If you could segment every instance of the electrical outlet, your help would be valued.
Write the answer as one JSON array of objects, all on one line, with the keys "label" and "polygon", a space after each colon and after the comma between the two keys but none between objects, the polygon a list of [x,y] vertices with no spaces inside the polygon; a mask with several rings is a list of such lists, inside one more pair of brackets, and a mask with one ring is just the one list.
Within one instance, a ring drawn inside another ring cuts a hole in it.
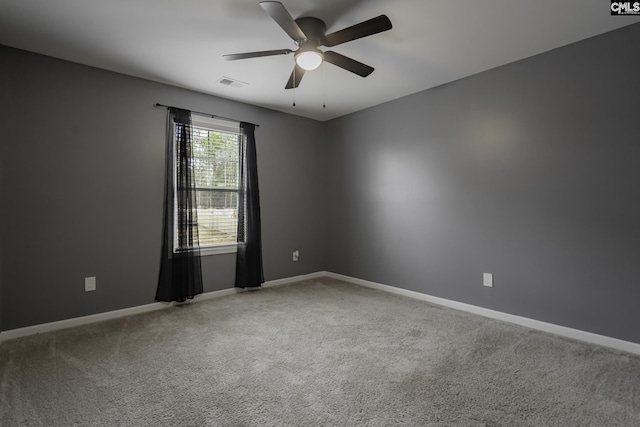
[{"label": "electrical outlet", "polygon": [[493,287],[493,274],[489,273],[483,273],[483,286],[488,287]]},{"label": "electrical outlet", "polygon": [[96,277],[85,277],[85,292],[94,291],[96,290]]},{"label": "electrical outlet", "polygon": [[293,251],[293,253],[292,259],[295,263],[296,262],[299,260],[299,250],[297,250]]}]

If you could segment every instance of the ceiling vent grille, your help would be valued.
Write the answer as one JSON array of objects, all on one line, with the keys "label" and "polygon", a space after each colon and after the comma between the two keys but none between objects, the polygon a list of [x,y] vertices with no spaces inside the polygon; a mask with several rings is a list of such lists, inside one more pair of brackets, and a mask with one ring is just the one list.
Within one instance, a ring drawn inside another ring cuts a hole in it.
[{"label": "ceiling vent grille", "polygon": [[218,83],[229,87],[237,88],[241,88],[248,85],[248,83],[242,82],[228,77],[222,76],[218,81]]}]

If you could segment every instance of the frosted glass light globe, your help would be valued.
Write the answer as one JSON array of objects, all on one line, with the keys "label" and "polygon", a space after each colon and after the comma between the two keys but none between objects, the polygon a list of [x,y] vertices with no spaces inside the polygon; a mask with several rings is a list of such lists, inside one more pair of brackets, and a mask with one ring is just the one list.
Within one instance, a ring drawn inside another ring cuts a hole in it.
[{"label": "frosted glass light globe", "polygon": [[324,59],[322,54],[320,51],[312,50],[307,50],[299,53],[295,55],[295,60],[298,65],[305,70],[309,71],[317,69],[320,66]]}]

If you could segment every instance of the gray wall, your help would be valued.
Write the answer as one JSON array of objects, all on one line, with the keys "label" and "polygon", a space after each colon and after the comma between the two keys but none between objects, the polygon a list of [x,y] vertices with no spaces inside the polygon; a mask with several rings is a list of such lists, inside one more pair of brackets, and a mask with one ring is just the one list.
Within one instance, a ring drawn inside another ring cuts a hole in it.
[{"label": "gray wall", "polygon": [[[260,123],[257,133],[263,216],[263,248],[267,280],[326,270],[640,343],[640,313],[635,306],[640,297],[640,202],[638,195],[640,148],[637,129],[640,61],[630,48],[640,44],[640,25],[635,25],[348,116],[324,124],[184,90],[6,48],[0,46],[0,120],[3,130],[0,153],[0,326],[4,330],[153,302],[159,263],[165,110],[151,107],[156,101]],[[233,285],[234,256],[207,257],[203,264],[206,292]],[[98,292],[83,292],[83,277],[98,277]],[[482,272],[495,273],[495,288],[482,288]],[[301,261],[293,264],[290,258],[292,249],[301,250]]]},{"label": "gray wall", "polygon": [[[0,333],[3,330],[2,325],[3,325],[2,320],[3,315],[2,314],[2,307],[3,303],[2,292],[2,254],[1,250],[2,246],[1,241],[2,243],[2,236],[0,233]],[[2,191],[2,184],[0,181],[0,205],[3,205],[2,199],[4,200],[2,196],[3,192]],[[3,218],[2,213],[2,207],[0,206],[0,219]],[[0,148],[0,159],[2,155],[2,150]],[[1,337],[0,340],[1,343]]]},{"label": "gray wall", "polygon": [[[3,311],[2,309],[3,305],[2,290],[3,286],[2,271],[2,262],[3,236],[3,228],[2,224],[5,217],[4,213],[6,204],[4,196],[3,175],[4,163],[3,159],[5,158],[4,148],[6,144],[1,136],[0,138],[0,332],[3,332]],[[0,119],[0,124],[3,124],[2,119]],[[0,100],[0,104],[4,103]],[[1,85],[0,88],[4,88]],[[0,341],[1,343],[1,336]]]},{"label": "gray wall", "polygon": [[[640,23],[335,120],[327,123],[329,161],[332,165],[329,270],[351,276],[640,343],[640,201],[640,133],[640,57],[635,50],[640,44]],[[482,272],[494,273],[495,288],[482,287]]]},{"label": "gray wall", "polygon": [[[2,140],[0,172],[2,215],[0,223],[0,252],[2,256],[2,269],[0,273],[2,326],[5,330],[144,304],[153,302],[159,266],[164,168],[165,109],[152,107],[157,102],[208,112],[260,124],[256,132],[262,205],[264,271],[266,280],[270,280],[323,270],[325,266],[323,239],[322,201],[316,190],[323,179],[321,165],[324,125],[318,122],[0,46],[0,77]],[[235,271],[235,255],[220,255],[203,258],[205,292],[232,287]],[[84,276],[97,276],[97,291],[84,293]],[[293,264],[290,252],[300,249],[300,261]]]}]

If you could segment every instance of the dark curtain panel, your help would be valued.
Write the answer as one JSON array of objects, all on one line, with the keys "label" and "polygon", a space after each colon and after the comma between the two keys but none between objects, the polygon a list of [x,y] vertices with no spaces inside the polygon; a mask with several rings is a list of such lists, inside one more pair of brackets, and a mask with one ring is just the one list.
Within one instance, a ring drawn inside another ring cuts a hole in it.
[{"label": "dark curtain panel", "polygon": [[[193,161],[192,144],[191,111],[174,108],[168,108],[164,205],[163,235],[161,265],[156,300],[161,301],[175,301],[182,302],[203,292],[197,219],[197,207],[194,176],[192,167]],[[176,248],[174,252],[174,233],[176,237]],[[178,221],[173,221],[176,214]]]},{"label": "dark curtain panel", "polygon": [[243,136],[240,146],[240,165],[241,169],[240,198],[238,213],[238,240],[235,287],[244,288],[260,287],[264,283],[262,257],[260,210],[255,137],[254,135],[255,125],[243,122],[240,125]]}]

